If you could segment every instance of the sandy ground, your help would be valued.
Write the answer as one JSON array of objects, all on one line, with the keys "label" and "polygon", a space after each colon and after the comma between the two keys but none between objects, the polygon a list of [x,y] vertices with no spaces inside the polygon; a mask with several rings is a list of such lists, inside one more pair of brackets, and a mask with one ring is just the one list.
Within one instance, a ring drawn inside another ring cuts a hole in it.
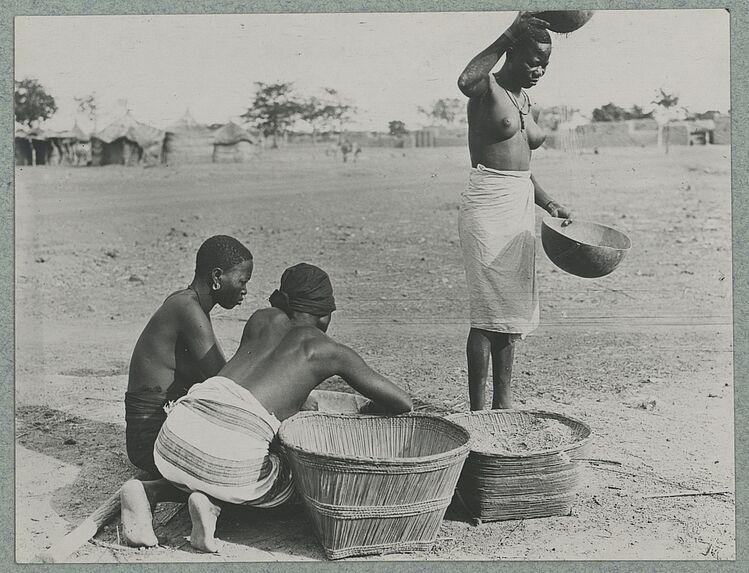
[{"label": "sandy ground", "polygon": [[[456,226],[458,198],[467,174],[465,148],[406,150],[365,149],[358,164],[343,164],[314,150],[267,151],[255,164],[169,168],[25,168],[16,170],[17,249],[16,482],[16,559],[25,563],[89,514],[134,471],[124,452],[124,395],[130,352],[144,324],[166,295],[190,282],[196,248],[211,234],[231,234],[248,244],[255,255],[256,267],[244,305],[232,311],[214,310],[214,325],[227,355],[235,351],[244,321],[254,309],[265,305],[284,267],[305,259],[330,271],[339,302],[330,333],[360,351],[369,363],[409,389],[422,409],[439,412],[467,410],[464,346],[467,329],[467,303]],[[575,508],[571,516],[473,525],[457,501],[449,508],[432,551],[370,558],[408,560],[477,559],[735,559],[731,284],[730,149],[724,146],[675,148],[667,155],[652,149],[602,150],[600,154],[571,155],[541,151],[534,159],[534,172],[556,198],[575,207],[578,217],[616,226],[630,236],[634,247],[619,269],[603,279],[583,280],[556,270],[539,248],[538,271],[542,304],[542,326],[517,348],[514,385],[518,407],[558,411],[586,421],[592,429],[591,457],[616,463],[586,464]],[[305,514],[295,508],[224,513],[217,532],[224,544],[219,555],[196,554],[188,544],[189,518],[167,503],[156,514],[160,547],[140,551],[118,545],[119,523],[113,523],[69,559],[74,562],[247,561],[324,560]],[[657,498],[653,494],[728,491],[724,494]],[[341,389],[343,383],[334,379],[325,386]]]}]

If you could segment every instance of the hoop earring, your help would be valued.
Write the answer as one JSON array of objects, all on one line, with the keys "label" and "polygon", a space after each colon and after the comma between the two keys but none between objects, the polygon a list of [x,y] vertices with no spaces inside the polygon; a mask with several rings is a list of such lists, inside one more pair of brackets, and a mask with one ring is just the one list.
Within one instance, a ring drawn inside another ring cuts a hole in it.
[{"label": "hoop earring", "polygon": [[220,288],[220,284],[218,283],[213,283],[212,286],[212,290],[214,291],[218,291]]}]

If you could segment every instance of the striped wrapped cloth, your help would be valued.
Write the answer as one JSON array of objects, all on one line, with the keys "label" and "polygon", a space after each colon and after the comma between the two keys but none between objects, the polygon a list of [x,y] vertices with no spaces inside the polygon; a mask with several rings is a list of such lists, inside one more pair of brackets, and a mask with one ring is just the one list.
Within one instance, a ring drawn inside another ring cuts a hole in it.
[{"label": "striped wrapped cloth", "polygon": [[199,491],[221,501],[258,507],[274,507],[288,500],[294,494],[290,468],[278,452],[276,436],[280,423],[276,417],[265,409],[249,391],[227,378],[216,376],[193,386],[185,397],[180,399],[171,406],[156,441],[154,449],[154,462],[162,476],[179,488],[188,491]]}]

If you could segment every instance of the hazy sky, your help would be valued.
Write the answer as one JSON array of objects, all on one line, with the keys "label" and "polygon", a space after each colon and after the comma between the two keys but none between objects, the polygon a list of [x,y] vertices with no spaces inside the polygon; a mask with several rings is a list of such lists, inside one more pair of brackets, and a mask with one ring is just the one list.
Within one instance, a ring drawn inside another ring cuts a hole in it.
[{"label": "hazy sky", "polygon": [[[56,99],[59,109],[53,127],[67,127],[72,121],[75,105],[72,97],[95,92],[105,121],[122,112],[123,99],[138,119],[163,128],[189,109],[198,122],[223,122],[244,112],[252,100],[256,82],[293,81],[299,93],[313,96],[323,87],[335,88],[360,109],[358,128],[386,130],[389,120],[400,119],[413,128],[426,121],[416,109],[443,97],[462,97],[456,86],[457,77],[469,60],[498,36],[512,22],[515,12],[465,12],[459,13],[362,14],[16,17],[16,78],[36,77]],[[562,104],[580,108],[584,113],[611,101],[626,108],[636,104],[647,108],[661,86],[680,97],[680,103],[694,111],[730,109],[729,56],[729,14],[723,10],[673,10],[629,11],[599,11],[585,27],[567,36],[553,34],[554,50],[546,76],[531,92],[540,106]]]}]

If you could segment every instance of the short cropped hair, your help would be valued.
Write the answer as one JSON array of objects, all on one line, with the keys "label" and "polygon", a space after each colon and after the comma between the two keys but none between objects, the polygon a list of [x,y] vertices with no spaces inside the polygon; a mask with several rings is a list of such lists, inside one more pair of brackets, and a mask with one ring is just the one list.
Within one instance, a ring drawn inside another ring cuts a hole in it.
[{"label": "short cropped hair", "polygon": [[232,237],[224,235],[217,235],[209,238],[201,245],[197,253],[195,274],[201,277],[208,277],[214,268],[220,268],[226,272],[236,265],[249,260],[253,260],[253,256],[249,249],[236,239]]},{"label": "short cropped hair", "polygon": [[549,32],[543,27],[532,25],[528,27],[528,32],[520,41],[521,44],[537,43],[542,44],[551,44],[552,42]]}]

